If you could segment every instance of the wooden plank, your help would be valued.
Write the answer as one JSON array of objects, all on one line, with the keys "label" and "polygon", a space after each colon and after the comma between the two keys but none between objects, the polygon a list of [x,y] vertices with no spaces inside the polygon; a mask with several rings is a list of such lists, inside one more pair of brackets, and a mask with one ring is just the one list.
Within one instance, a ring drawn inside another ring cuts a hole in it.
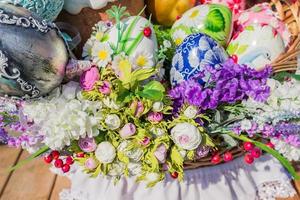
[{"label": "wooden plank", "polygon": [[71,184],[69,179],[65,177],[59,176],[57,176],[56,179],[55,184],[52,191],[51,195],[50,200],[59,200],[59,194],[63,189],[67,189],[71,187],[70,186]]},{"label": "wooden plank", "polygon": [[[41,159],[37,159],[25,165],[15,171],[10,178],[4,190],[3,194],[0,198],[2,200],[22,200],[26,199],[31,200],[45,200],[49,198],[55,179],[55,175],[51,173],[49,169],[49,165],[46,165]],[[24,151],[23,150],[20,160],[25,159],[29,154]]]},{"label": "wooden plank", "polygon": [[8,180],[11,175],[11,174],[8,170],[8,168],[14,165],[19,157],[22,150],[21,149],[11,148],[6,147],[8,146],[0,145],[1,158],[0,167],[0,197]]}]

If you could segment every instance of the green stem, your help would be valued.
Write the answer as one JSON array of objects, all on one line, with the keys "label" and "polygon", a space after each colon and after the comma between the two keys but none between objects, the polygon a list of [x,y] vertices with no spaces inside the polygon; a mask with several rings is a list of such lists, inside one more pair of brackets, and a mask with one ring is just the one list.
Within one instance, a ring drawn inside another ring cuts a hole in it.
[{"label": "green stem", "polygon": [[299,180],[300,178],[296,171],[289,161],[286,159],[279,153],[275,150],[270,148],[264,144],[260,142],[256,141],[253,140],[243,135],[237,135],[231,132],[227,132],[227,134],[234,138],[241,140],[245,142],[250,142],[254,144],[254,145],[258,147],[275,157],[286,169],[291,175],[294,179]]},{"label": "green stem", "polygon": [[43,146],[43,147],[33,154],[31,155],[27,158],[26,159],[19,162],[14,166],[8,169],[9,172],[13,171],[19,168],[28,163],[34,159],[41,155],[51,149],[47,146]]},{"label": "green stem", "polygon": [[124,37],[121,38],[122,43],[121,47],[121,51],[124,51],[125,50],[126,42],[127,42],[129,37],[132,32],[132,31],[138,20],[140,15],[143,13],[146,8],[146,6],[144,6],[144,7],[138,14],[134,19],[131,24],[130,24]]}]

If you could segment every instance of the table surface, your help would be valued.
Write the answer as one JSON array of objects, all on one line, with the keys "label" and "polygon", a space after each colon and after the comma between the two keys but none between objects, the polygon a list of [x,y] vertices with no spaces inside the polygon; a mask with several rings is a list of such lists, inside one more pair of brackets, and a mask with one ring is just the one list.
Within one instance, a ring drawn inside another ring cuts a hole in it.
[{"label": "table surface", "polygon": [[[70,187],[70,183],[67,178],[58,176],[53,174],[49,171],[49,165],[45,164],[41,159],[37,159],[15,171],[10,173],[6,170],[17,162],[27,157],[28,153],[19,149],[8,148],[4,146],[0,146],[0,200],[59,200],[59,194],[62,189]],[[295,182],[295,186],[298,191],[298,195],[292,198],[286,199],[284,200],[300,200],[300,182]]]}]

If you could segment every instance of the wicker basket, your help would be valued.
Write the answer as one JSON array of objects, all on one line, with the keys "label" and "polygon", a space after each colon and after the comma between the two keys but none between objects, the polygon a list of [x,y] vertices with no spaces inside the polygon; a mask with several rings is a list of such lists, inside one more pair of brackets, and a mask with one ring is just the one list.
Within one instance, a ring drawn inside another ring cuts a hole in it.
[{"label": "wicker basket", "polygon": [[[293,71],[293,72],[297,70],[297,58],[300,53],[300,35],[299,37],[300,31],[300,2],[296,0],[296,3],[291,3],[287,1],[281,0],[271,0],[270,4],[274,11],[278,13],[280,19],[286,23],[288,27],[291,34],[291,42],[286,52],[280,55],[271,65],[274,73],[285,71]],[[194,169],[202,167],[212,166],[216,164],[211,163],[211,156],[207,156],[198,160],[192,161],[187,161],[184,163],[184,167],[186,170],[190,169]],[[221,157],[228,151],[232,153],[234,159],[242,156],[246,154],[246,151],[241,147],[239,146],[232,149],[224,151],[218,152]]]},{"label": "wicker basket", "polygon": [[271,4],[273,8],[278,14],[279,18],[286,23],[290,31],[292,40],[291,39],[291,44],[285,53],[284,53],[277,58],[272,64],[275,73],[281,72],[284,71],[296,71],[297,69],[297,58],[300,52],[300,35],[299,37],[300,31],[300,2],[296,1],[293,3],[286,0],[271,0]]}]

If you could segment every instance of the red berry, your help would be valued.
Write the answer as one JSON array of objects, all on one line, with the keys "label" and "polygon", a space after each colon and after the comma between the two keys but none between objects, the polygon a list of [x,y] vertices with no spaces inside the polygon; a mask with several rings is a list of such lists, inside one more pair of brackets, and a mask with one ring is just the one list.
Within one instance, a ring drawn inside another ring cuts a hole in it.
[{"label": "red berry", "polygon": [[254,161],[254,159],[252,155],[248,154],[246,154],[244,158],[244,161],[248,164],[252,164]]},{"label": "red berry", "polygon": [[233,160],[233,156],[231,152],[226,152],[223,156],[223,160],[226,162],[232,161]]},{"label": "red berry", "polygon": [[55,160],[59,158],[60,154],[58,151],[52,151],[51,154],[53,158],[54,160],[55,158]]},{"label": "red berry", "polygon": [[261,150],[258,148],[254,148],[254,149],[250,151],[250,152],[252,156],[252,157],[257,158],[259,158],[261,155]]},{"label": "red berry", "polygon": [[211,161],[213,164],[217,164],[221,162],[221,158],[219,154],[217,154],[213,156],[211,160]]},{"label": "red berry", "polygon": [[63,161],[61,159],[57,159],[56,161],[55,159],[54,166],[57,168],[62,168],[63,166]]},{"label": "red berry", "polygon": [[53,158],[51,154],[48,154],[50,155],[46,155],[44,158],[44,161],[48,164],[50,164],[52,162]]},{"label": "red berry", "polygon": [[66,164],[72,165],[74,162],[73,158],[70,156],[69,155],[66,159]]},{"label": "red berry", "polygon": [[238,63],[238,56],[236,55],[232,55],[231,58],[234,62],[234,63]]},{"label": "red berry", "polygon": [[179,174],[177,173],[179,172],[174,171],[176,172],[174,172],[170,174],[172,178],[177,179]]},{"label": "red berry", "polygon": [[62,170],[65,174],[66,173],[70,171],[70,165],[66,164],[62,166]]},{"label": "red berry", "polygon": [[251,151],[254,147],[254,145],[250,142],[244,142],[244,144],[243,145],[245,150],[247,151]]},{"label": "red berry", "polygon": [[80,152],[76,154],[76,157],[81,158],[83,158],[85,156],[84,152]]},{"label": "red berry", "polygon": [[152,31],[150,27],[146,27],[146,29],[145,27],[143,32],[145,37],[151,37]]},{"label": "red berry", "polygon": [[275,147],[275,145],[271,142],[269,142],[265,145],[272,149],[276,148]]},{"label": "red berry", "polygon": [[179,16],[176,16],[176,20],[179,20],[181,17],[181,15],[177,15]]}]

